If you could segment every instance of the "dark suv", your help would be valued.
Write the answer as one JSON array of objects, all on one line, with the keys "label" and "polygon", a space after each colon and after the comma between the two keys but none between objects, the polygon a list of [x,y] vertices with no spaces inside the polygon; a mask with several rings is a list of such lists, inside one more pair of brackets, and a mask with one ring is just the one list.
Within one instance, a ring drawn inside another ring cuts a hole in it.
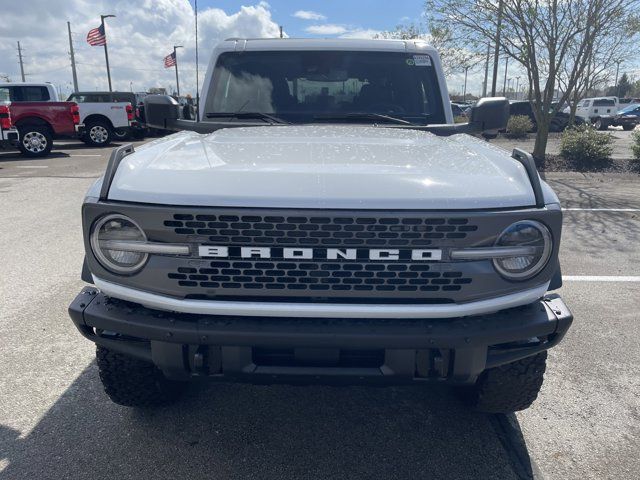
[{"label": "dark suv", "polygon": [[[527,101],[512,101],[510,104],[510,116],[518,115],[529,116],[533,126],[532,132],[537,131],[537,123],[531,102]],[[550,132],[563,132],[569,125],[570,115],[564,112],[558,111],[551,121],[550,128]],[[574,124],[578,125],[584,123],[584,120],[577,117],[574,120]]]}]

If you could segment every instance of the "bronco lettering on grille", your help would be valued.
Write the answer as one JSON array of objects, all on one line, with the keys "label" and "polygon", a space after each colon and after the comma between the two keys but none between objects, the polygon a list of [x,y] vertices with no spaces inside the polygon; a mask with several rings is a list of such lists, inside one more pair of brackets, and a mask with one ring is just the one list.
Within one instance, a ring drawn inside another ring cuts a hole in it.
[{"label": "bronco lettering on grille", "polygon": [[198,251],[199,256],[209,258],[242,258],[249,259],[253,258],[266,259],[291,259],[310,260],[314,259],[333,260],[341,259],[350,260],[366,259],[384,261],[408,260],[417,261],[440,261],[442,257],[442,250],[438,249],[355,249],[349,248],[345,249],[333,248],[311,248],[285,247],[281,248],[263,247],[236,247],[200,245]]}]

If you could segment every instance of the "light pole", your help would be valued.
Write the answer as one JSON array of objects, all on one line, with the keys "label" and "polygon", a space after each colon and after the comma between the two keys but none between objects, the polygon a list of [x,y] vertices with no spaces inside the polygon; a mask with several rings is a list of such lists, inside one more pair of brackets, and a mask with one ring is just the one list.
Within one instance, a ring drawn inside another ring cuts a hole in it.
[{"label": "light pole", "polygon": [[505,70],[504,75],[503,92],[503,96],[506,96],[506,92],[508,68],[508,63],[509,57],[507,56],[505,60]]},{"label": "light pole", "polygon": [[515,87],[516,100],[520,99],[519,98],[519,82],[520,76],[516,76],[516,89]]},{"label": "light pole", "polygon": [[183,48],[183,46],[179,45],[174,45],[173,50],[174,48],[174,62],[176,78],[177,95],[180,96],[179,78],[178,73],[178,72],[177,51],[176,53],[177,48]]},{"label": "light pole", "polygon": [[[511,83],[513,79],[512,78],[508,78],[507,83],[507,91],[504,93],[508,93],[511,89]],[[508,95],[509,94],[505,95],[508,99]]]},{"label": "light pole", "polygon": [[106,38],[106,32],[104,19],[109,18],[115,18],[115,15],[101,15],[101,26],[105,36],[105,40],[104,47],[106,64],[108,79],[109,92],[112,92],[112,85],[110,73],[109,61],[108,54],[108,50]]},{"label": "light pole", "polygon": [[467,77],[468,71],[470,67],[469,66],[465,66],[464,68],[465,74],[463,92],[463,102],[466,102],[466,95],[467,81]]},{"label": "light pole", "polygon": [[503,0],[499,0],[497,16],[496,36],[494,54],[493,74],[492,83],[492,91],[491,96],[494,97],[496,96],[496,89],[498,70],[499,56],[501,40],[501,30],[503,11],[504,6],[503,4]]}]

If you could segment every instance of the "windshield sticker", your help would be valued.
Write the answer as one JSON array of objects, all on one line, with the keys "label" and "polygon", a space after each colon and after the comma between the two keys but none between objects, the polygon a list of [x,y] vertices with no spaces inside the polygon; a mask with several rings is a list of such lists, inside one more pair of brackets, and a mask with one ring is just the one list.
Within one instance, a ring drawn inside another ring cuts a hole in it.
[{"label": "windshield sticker", "polygon": [[430,56],[426,55],[414,55],[412,64],[416,66],[430,66],[432,65]]}]

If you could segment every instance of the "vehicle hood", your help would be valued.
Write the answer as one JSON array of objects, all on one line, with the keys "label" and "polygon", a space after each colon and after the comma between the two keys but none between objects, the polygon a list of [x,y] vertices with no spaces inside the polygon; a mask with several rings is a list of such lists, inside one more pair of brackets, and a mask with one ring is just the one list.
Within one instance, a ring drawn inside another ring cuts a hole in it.
[{"label": "vehicle hood", "polygon": [[145,144],[123,159],[111,186],[109,199],[120,201],[176,205],[290,208],[418,209],[462,209],[518,207],[535,205],[533,190],[524,167],[504,150],[469,135],[442,137],[416,130],[355,125],[307,125],[228,128],[206,135],[189,132],[182,132]]}]

